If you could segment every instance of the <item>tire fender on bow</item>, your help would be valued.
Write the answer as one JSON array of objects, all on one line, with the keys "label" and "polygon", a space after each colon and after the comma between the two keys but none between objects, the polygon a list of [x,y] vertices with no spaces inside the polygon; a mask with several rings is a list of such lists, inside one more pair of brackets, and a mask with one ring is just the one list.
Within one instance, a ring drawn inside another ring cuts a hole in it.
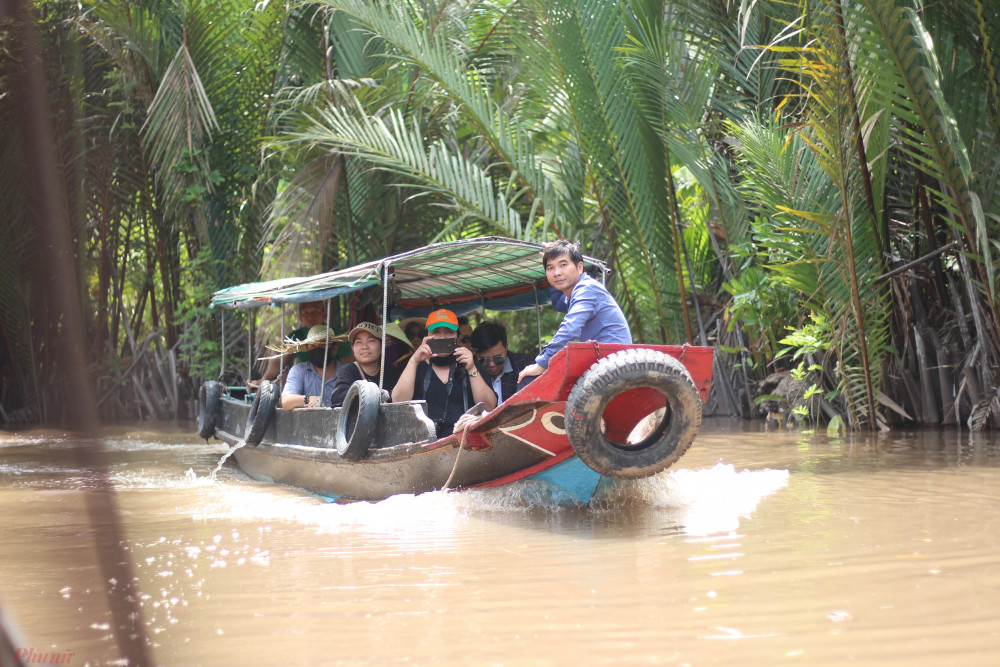
[{"label": "tire fender on bow", "polygon": [[[580,459],[595,471],[610,477],[632,479],[650,476],[668,468],[688,450],[698,432],[702,419],[702,409],[699,395],[689,373],[680,361],[663,352],[646,349],[630,349],[615,353],[596,362],[581,376],[568,397],[565,413],[567,436]],[[620,396],[620,400],[605,414],[606,408]]]}]

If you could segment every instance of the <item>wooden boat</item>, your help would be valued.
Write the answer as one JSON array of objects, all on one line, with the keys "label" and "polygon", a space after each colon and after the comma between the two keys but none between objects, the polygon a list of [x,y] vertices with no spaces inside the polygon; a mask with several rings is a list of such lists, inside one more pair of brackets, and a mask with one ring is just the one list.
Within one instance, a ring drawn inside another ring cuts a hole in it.
[{"label": "wooden boat", "polygon": [[[664,471],[686,452],[697,434],[711,379],[713,349],[709,347],[607,344],[590,341],[570,343],[552,358],[548,370],[465,431],[438,440],[423,401],[384,402],[377,384],[361,381],[354,383],[342,408],[301,408],[288,411],[276,408],[277,390],[266,382],[251,403],[241,392],[211,381],[202,385],[199,433],[206,438],[214,435],[236,449],[231,453],[240,467],[254,479],[290,484],[330,498],[378,500],[397,494],[502,486],[523,480],[538,480],[586,504],[603,478],[638,478]],[[363,289],[381,290],[382,323],[444,307],[460,315],[482,306],[492,311],[536,308],[549,298],[540,245],[499,238],[482,238],[436,244],[348,269],[309,277],[243,285],[215,293],[212,306],[246,308],[327,299]],[[599,260],[586,257],[585,268],[602,279],[608,270]]]}]

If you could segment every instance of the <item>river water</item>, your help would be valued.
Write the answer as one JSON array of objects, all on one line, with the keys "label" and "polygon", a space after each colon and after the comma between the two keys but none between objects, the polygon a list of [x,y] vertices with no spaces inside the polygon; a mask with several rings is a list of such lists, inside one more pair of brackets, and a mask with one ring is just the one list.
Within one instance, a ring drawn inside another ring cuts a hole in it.
[{"label": "river water", "polygon": [[[395,497],[379,503],[332,504],[293,488],[254,482],[228,462],[213,481],[210,475],[227,447],[198,441],[192,426],[117,428],[102,432],[151,655],[159,665],[631,664],[723,665],[815,664],[988,665],[1000,655],[1000,438],[992,434],[929,430],[838,438],[794,432],[764,432],[761,424],[709,419],[691,450],[674,469],[649,480],[614,485],[592,509],[556,504],[536,486]],[[116,647],[106,589],[110,585],[98,562],[84,496],[98,486],[99,475],[72,462],[79,442],[56,431],[0,433],[0,605],[15,622],[24,648],[63,657],[72,665],[124,664]]]}]

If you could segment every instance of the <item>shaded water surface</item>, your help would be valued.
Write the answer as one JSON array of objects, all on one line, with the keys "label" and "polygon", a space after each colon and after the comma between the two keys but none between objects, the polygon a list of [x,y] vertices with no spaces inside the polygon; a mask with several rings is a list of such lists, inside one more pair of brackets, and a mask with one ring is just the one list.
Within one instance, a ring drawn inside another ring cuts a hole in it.
[{"label": "shaded water surface", "polygon": [[[765,433],[755,424],[709,420],[696,443],[675,469],[650,480],[614,485],[592,509],[559,504],[541,486],[395,497],[380,503],[330,504],[299,490],[251,481],[229,462],[214,481],[209,476],[227,447],[205,443],[181,428],[108,430],[104,437],[153,656],[162,665],[341,664],[747,664],[993,664],[1000,653],[1000,447],[995,435],[929,431],[837,439],[798,433]],[[0,604],[16,619],[23,642],[36,651],[73,655],[69,665],[119,664],[112,633],[104,580],[97,564],[82,495],[98,478],[71,463],[77,442],[57,432],[0,433]]]}]

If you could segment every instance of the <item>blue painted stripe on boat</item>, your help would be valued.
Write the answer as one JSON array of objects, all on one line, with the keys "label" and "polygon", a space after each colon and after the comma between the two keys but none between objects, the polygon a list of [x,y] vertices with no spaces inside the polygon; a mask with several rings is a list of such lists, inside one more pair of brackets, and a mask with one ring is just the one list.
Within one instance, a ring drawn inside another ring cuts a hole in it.
[{"label": "blue painted stripe on boat", "polygon": [[578,456],[572,456],[567,460],[528,478],[532,479],[541,479],[564,489],[585,504],[589,503],[601,479],[601,475],[587,466]]}]

